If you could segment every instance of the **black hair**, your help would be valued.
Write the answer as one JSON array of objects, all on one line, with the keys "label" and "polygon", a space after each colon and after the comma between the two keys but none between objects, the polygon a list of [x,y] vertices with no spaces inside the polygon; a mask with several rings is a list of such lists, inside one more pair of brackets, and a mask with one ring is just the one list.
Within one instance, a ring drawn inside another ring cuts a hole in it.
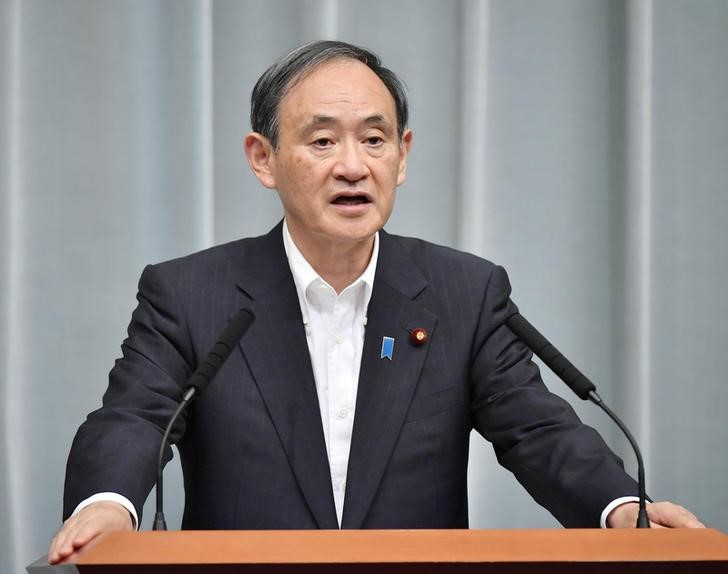
[{"label": "black hair", "polygon": [[264,136],[269,140],[274,149],[278,148],[279,112],[281,101],[292,87],[321,64],[337,59],[352,59],[363,63],[376,74],[385,85],[394,99],[396,112],[398,137],[401,142],[408,119],[408,101],[403,83],[392,71],[382,65],[379,57],[369,50],[343,42],[327,40],[315,42],[299,47],[270,66],[257,81],[251,96],[250,120],[252,129]]}]

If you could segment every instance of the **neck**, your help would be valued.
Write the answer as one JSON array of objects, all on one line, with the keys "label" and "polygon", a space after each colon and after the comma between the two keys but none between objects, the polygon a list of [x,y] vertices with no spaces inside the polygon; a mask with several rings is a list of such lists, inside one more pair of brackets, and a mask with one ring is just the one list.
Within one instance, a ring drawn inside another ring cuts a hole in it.
[{"label": "neck", "polygon": [[303,256],[324,281],[331,285],[338,294],[362,275],[370,261],[374,245],[374,235],[362,240],[340,241],[334,241],[327,239],[320,241],[313,241],[300,238],[289,228],[293,240]]}]

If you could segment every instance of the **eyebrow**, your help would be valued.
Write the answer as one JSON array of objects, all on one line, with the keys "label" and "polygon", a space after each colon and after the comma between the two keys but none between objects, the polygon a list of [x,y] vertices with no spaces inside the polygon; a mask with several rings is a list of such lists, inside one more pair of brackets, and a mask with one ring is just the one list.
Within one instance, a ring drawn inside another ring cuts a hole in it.
[{"label": "eyebrow", "polygon": [[[306,124],[303,129],[305,131],[311,130],[317,127],[340,123],[335,117],[321,114],[317,114],[312,117],[311,121]],[[367,117],[360,123],[367,125],[381,126],[385,130],[392,130],[392,125],[382,114],[376,114]]]}]

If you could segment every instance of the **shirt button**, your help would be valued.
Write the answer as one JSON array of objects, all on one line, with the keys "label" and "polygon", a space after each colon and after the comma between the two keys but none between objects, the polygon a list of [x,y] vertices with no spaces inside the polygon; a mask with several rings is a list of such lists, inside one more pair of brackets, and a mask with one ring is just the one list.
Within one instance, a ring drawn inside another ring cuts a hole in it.
[{"label": "shirt button", "polygon": [[342,335],[336,335],[335,340],[335,341],[337,344],[341,344],[343,342],[343,338]]},{"label": "shirt button", "polygon": [[349,412],[347,408],[341,408],[338,412],[338,417],[342,419],[346,418],[348,416]]}]

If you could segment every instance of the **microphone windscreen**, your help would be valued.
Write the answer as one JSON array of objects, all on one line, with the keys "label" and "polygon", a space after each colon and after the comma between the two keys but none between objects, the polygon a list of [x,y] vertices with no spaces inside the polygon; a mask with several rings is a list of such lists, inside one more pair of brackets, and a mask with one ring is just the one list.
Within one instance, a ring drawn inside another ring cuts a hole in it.
[{"label": "microphone windscreen", "polygon": [[596,390],[596,386],[567,359],[528,321],[521,315],[517,313],[508,318],[506,324],[517,337],[535,354],[583,400],[589,400],[589,393]]},{"label": "microphone windscreen", "polygon": [[239,341],[252,324],[255,318],[252,312],[244,308],[239,310],[228,324],[211,350],[189,379],[187,383],[187,389],[194,387],[197,394],[201,393],[210,383]]}]

